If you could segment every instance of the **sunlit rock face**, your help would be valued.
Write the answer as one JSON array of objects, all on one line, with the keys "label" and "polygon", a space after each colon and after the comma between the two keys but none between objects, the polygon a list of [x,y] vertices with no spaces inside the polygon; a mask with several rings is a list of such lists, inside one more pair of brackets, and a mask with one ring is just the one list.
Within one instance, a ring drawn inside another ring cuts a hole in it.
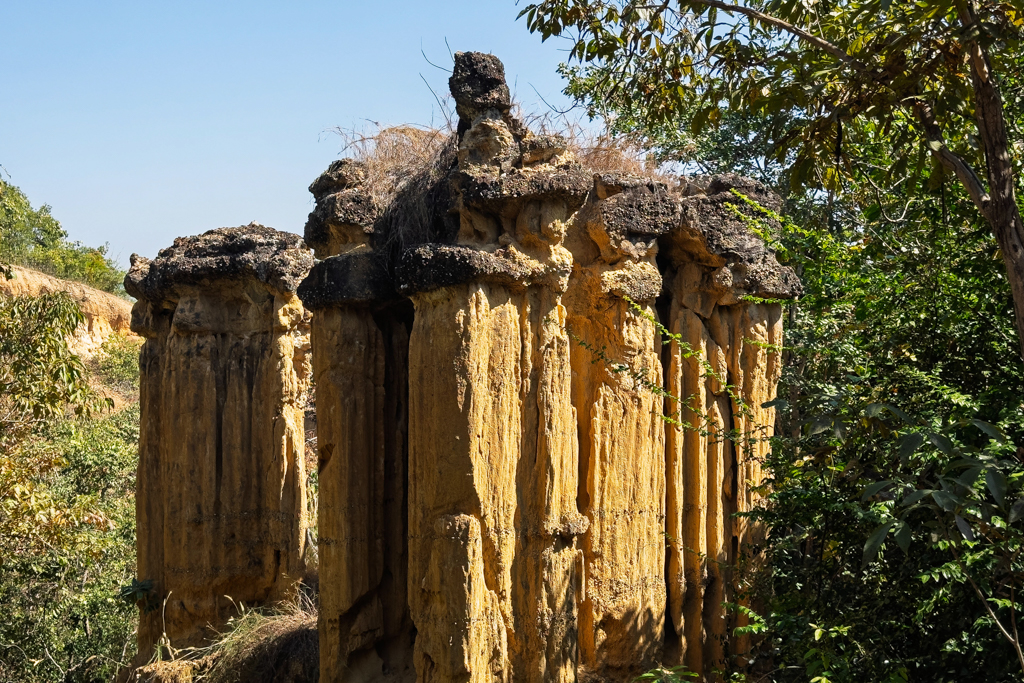
[{"label": "sunlit rock face", "polygon": [[336,162],[309,187],[318,203],[306,226],[306,239],[321,259],[298,290],[312,315],[313,378],[317,388],[319,580],[320,590],[319,621],[321,673],[322,681],[415,680],[412,658],[414,631],[407,599],[408,555],[408,349],[413,310],[410,302],[397,294],[388,270],[389,248],[378,241],[384,233],[373,226],[380,213],[361,186],[366,174],[357,162],[343,160]]},{"label": "sunlit rock face", "polygon": [[76,302],[82,314],[82,321],[68,340],[69,349],[84,359],[91,358],[100,351],[105,341],[113,334],[134,337],[130,328],[132,303],[121,297],[80,283],[62,279],[25,267],[10,265],[13,277],[9,280],[0,276],[0,296],[16,297],[23,296],[37,296],[59,292],[65,292]]},{"label": "sunlit rock face", "polygon": [[309,379],[304,358],[309,321],[295,291],[314,261],[299,237],[256,224],[179,238],[152,261],[134,256],[124,285],[137,300],[132,315],[132,330],[146,339],[141,354],[141,435],[137,486],[138,578],[153,583],[154,610],[141,614],[138,638],[142,662],[164,635],[175,648],[200,643],[236,613],[236,604],[260,605],[284,598],[305,573],[306,513],[303,418],[300,400]]}]

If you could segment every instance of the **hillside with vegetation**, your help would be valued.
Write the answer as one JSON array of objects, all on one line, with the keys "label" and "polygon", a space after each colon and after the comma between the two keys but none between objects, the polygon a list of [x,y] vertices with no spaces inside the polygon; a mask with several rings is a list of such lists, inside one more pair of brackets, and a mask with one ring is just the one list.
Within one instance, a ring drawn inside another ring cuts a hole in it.
[{"label": "hillside with vegetation", "polygon": [[[120,320],[127,303],[91,288],[9,265],[24,264],[110,292],[120,292],[120,270],[104,251],[73,243],[45,206],[34,210],[21,190],[0,181],[0,261],[13,279],[0,285],[0,369],[0,615],[0,681],[109,681],[134,650],[135,604],[117,598],[120,587],[131,583],[135,570],[135,527],[134,488],[139,422],[138,393],[138,343]],[[87,361],[75,354],[77,350],[91,351]],[[10,296],[11,292],[30,292],[36,295]]]},{"label": "hillside with vegetation", "polygon": [[14,264],[29,267],[63,279],[77,281],[107,292],[124,295],[122,281],[125,273],[109,255],[107,246],[91,247],[70,239],[58,220],[52,216],[48,204],[33,208],[27,196],[19,188],[0,179],[0,263]]}]

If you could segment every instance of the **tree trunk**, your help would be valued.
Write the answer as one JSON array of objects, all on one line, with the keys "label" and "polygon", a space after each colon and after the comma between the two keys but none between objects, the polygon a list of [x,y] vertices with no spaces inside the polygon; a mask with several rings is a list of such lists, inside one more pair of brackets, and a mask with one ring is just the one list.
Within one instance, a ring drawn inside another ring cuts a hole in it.
[{"label": "tree trunk", "polygon": [[975,107],[980,139],[985,153],[989,196],[987,206],[980,207],[992,230],[1001,249],[1014,302],[1016,328],[1024,358],[1024,223],[1015,197],[1014,176],[1000,93],[993,82],[987,56],[980,46],[975,45],[972,63],[972,75],[974,83]]}]

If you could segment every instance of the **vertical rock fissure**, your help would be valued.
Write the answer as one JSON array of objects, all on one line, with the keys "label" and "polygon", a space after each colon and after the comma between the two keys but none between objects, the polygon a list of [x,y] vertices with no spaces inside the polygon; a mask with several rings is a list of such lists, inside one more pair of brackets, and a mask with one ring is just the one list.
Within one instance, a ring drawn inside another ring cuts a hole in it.
[{"label": "vertical rock fissure", "polygon": [[210,344],[210,371],[214,381],[215,394],[214,437],[215,476],[214,491],[213,513],[215,518],[219,518],[221,514],[221,496],[223,472],[223,430],[224,408],[226,397],[226,378],[220,370],[219,355],[219,345],[215,338]]}]

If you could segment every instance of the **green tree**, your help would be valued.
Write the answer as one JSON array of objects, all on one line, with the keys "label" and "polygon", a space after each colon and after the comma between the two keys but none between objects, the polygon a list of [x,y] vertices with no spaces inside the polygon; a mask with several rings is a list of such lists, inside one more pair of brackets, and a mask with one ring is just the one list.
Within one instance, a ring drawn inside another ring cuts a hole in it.
[{"label": "green tree", "polygon": [[917,3],[886,0],[838,0],[818,2],[791,0],[668,0],[656,3],[616,0],[541,0],[523,9],[529,28],[547,37],[569,35],[573,44],[570,56],[588,67],[570,70],[570,91],[598,110],[622,114],[648,125],[676,121],[692,107],[697,110],[686,118],[695,134],[720,123],[726,110],[754,113],[764,122],[782,124],[771,132],[773,156],[787,167],[794,187],[809,186],[835,191],[854,170],[847,144],[885,141],[892,155],[884,166],[869,170],[881,184],[898,185],[909,168],[916,181],[930,162],[955,177],[998,242],[1013,296],[1019,345],[1024,354],[1024,226],[1016,200],[1018,150],[1011,143],[1004,95],[1019,99],[1020,43],[1024,6],[1019,0],[923,0]]},{"label": "green tree", "polygon": [[775,680],[959,680],[984,670],[990,680],[1017,680],[1024,665],[1016,623],[1024,574],[1021,558],[1024,465],[1014,445],[1024,438],[1024,370],[1020,362],[1019,216],[1013,192],[1023,135],[1019,6],[1015,3],[743,2],[607,3],[551,0],[526,7],[530,27],[548,36],[571,33],[580,67],[563,66],[571,93],[620,132],[636,136],[663,160],[684,162],[708,172],[738,171],[760,178],[788,197],[788,211],[807,227],[783,234],[784,258],[799,271],[808,293],[790,309],[768,504],[756,514],[772,528],[765,549],[771,562],[756,589],[766,604]]},{"label": "green tree", "polygon": [[[132,643],[134,608],[116,599],[117,589],[134,574],[134,471],[137,464],[138,404],[112,415],[97,417],[97,412],[110,405],[91,389],[85,366],[68,348],[68,339],[83,319],[77,305],[65,292],[34,297],[0,297],[0,615],[0,681],[109,681]],[[109,363],[118,380],[132,386],[137,380],[138,366],[116,356],[127,356],[129,350],[111,344],[100,364]]]},{"label": "green tree", "polygon": [[77,304],[65,293],[33,297],[0,298],[0,537],[31,554],[59,543],[64,534],[87,518],[88,510],[73,505],[67,506],[42,492],[37,485],[44,474],[61,466],[59,457],[24,458],[24,445],[50,422],[68,412],[84,415],[104,405],[90,387],[81,360],[69,350],[67,340],[83,319]]}]

